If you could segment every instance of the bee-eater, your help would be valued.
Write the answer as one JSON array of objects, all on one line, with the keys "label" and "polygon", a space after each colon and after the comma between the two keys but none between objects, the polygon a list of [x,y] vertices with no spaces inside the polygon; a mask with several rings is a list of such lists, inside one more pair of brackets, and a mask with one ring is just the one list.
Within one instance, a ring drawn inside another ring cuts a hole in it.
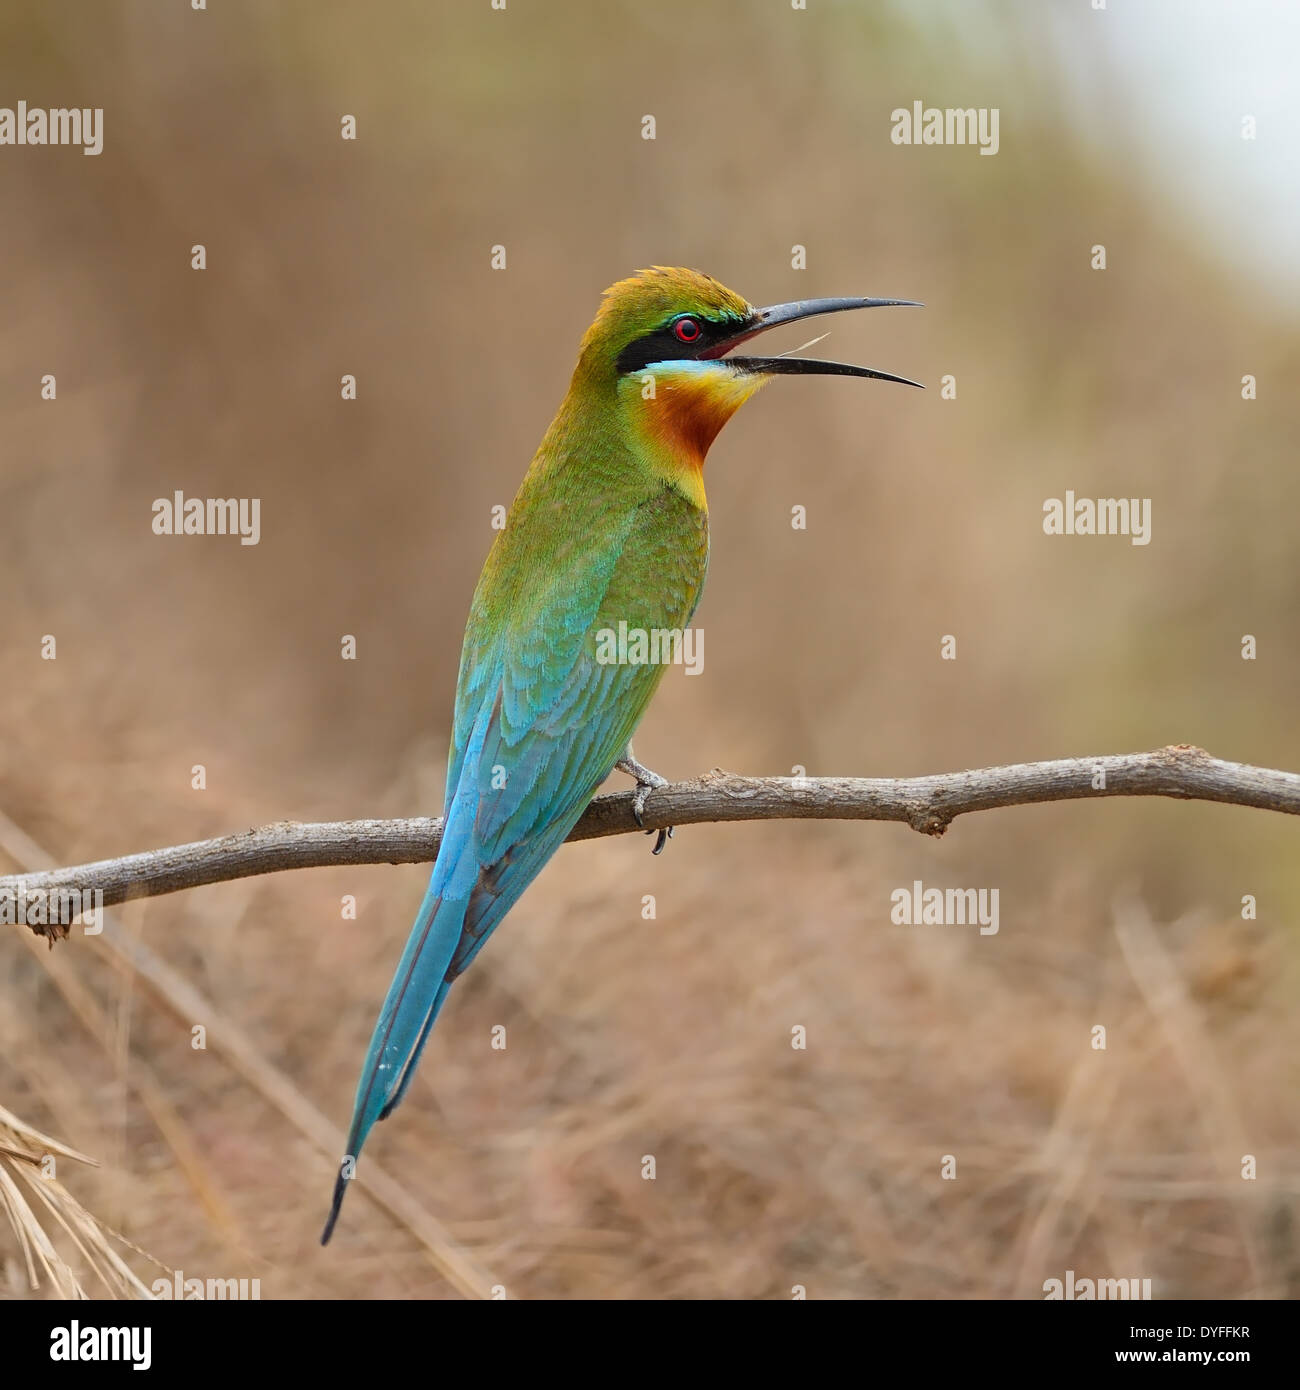
[{"label": "bee-eater", "polygon": [[485,563],[471,606],[460,659],[441,843],[428,887],[374,1031],[359,1082],[348,1142],[321,1243],[329,1241],[361,1147],[375,1122],[389,1115],[403,1097],[445,997],[500,921],[566,838],[597,789],[616,766],[636,779],[635,810],[639,824],[648,795],[666,781],[634,760],[630,740],[663,673],[663,665],[612,662],[600,632],[686,630],[700,598],[708,561],[708,516],[703,477],[705,454],[726,421],[773,376],[824,374],[916,383],[883,371],[797,357],[732,356],[730,351],[767,330],[815,315],[916,302],[870,298],[821,298],[757,309],[707,275],[688,269],[655,267],[611,286],[585,336],[567,395],[543,438]]}]

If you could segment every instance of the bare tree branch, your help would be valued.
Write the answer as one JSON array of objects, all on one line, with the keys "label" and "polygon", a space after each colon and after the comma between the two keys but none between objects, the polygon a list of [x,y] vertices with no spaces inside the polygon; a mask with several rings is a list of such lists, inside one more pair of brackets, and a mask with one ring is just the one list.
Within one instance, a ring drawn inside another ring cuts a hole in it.
[{"label": "bare tree branch", "polygon": [[[750,778],[715,770],[697,779],[652,791],[645,808],[644,830],[716,822],[806,818],[898,821],[924,834],[940,836],[956,816],[973,811],[1066,800],[1122,796],[1151,796],[1211,801],[1300,815],[1300,774],[1223,761],[1192,745],[1175,745],[1150,752],[1048,761],[913,778]],[[6,902],[73,890],[102,892],[105,906],[228,880],[291,869],[351,864],[432,862],[440,842],[442,819],[419,818],[305,824],[281,822],[233,835],[57,870],[0,878],[0,914]],[[578,840],[636,832],[631,791],[596,797],[568,838]],[[32,926],[38,935],[67,935],[60,927]]]}]

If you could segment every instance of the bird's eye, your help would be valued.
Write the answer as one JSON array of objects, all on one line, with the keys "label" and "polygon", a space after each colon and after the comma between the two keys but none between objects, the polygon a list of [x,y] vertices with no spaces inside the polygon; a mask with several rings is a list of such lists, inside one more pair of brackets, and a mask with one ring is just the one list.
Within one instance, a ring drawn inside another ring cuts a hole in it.
[{"label": "bird's eye", "polygon": [[678,341],[688,344],[698,341],[702,333],[702,329],[699,321],[691,317],[687,316],[676,320],[673,325],[673,332]]}]

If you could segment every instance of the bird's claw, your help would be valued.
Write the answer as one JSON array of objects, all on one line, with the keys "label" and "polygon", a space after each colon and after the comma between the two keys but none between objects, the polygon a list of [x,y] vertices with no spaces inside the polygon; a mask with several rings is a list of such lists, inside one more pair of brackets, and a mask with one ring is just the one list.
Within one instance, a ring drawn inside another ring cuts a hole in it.
[{"label": "bird's claw", "polygon": [[[648,798],[652,790],[670,785],[667,779],[638,763],[631,754],[630,746],[627,752],[617,765],[618,769],[635,778],[637,783],[632,804],[633,815],[638,828],[644,829],[643,815]],[[673,827],[667,827],[656,831],[647,829],[646,834],[657,834],[658,838],[652,852],[655,856],[660,854],[673,834]]]},{"label": "bird's claw", "polygon": [[659,778],[654,782],[638,778],[637,786],[634,793],[633,806],[633,813],[635,821],[639,828],[644,828],[643,815],[648,796],[656,787],[667,785],[666,779]]}]

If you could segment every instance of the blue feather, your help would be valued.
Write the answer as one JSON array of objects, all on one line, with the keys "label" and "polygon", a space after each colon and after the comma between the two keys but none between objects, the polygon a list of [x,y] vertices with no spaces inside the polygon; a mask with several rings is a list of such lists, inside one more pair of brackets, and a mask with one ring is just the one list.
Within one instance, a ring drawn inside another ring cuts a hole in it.
[{"label": "blue feather", "polygon": [[[569,833],[625,748],[663,673],[663,666],[606,664],[597,660],[595,631],[635,616],[619,574],[641,513],[635,508],[612,532],[590,532],[564,581],[552,580],[528,605],[514,608],[506,625],[487,623],[476,596],[462,650],[442,841],[428,887],[373,1033],[359,1082],[348,1140],[322,1242],[330,1238],[361,1148],[375,1123],[395,1110],[407,1089],[450,987]],[[680,560],[683,583],[668,565],[659,572],[660,587],[644,616],[651,627],[681,624],[694,605],[707,546],[701,523],[688,517],[684,523],[701,548]],[[649,505],[663,509],[662,496]]]}]

